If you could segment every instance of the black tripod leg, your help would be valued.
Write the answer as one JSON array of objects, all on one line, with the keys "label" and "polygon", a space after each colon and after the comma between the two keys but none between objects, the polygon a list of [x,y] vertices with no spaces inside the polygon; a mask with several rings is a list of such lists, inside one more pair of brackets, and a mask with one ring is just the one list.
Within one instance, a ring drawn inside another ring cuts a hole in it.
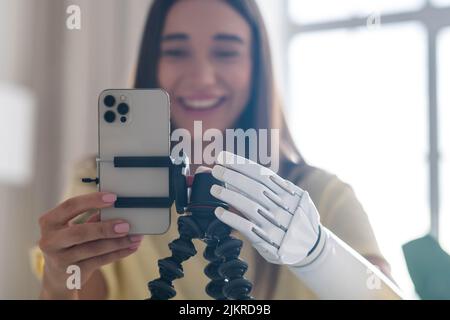
[{"label": "black tripod leg", "polygon": [[205,274],[213,280],[208,284],[206,290],[209,295],[216,299],[241,300],[254,299],[250,295],[252,288],[252,283],[243,277],[248,268],[248,264],[238,258],[242,247],[242,241],[230,236],[231,229],[219,220],[214,220],[209,226],[206,235],[208,240],[204,255],[207,260],[212,262],[205,268]]},{"label": "black tripod leg", "polygon": [[191,257],[196,255],[197,252],[191,239],[200,238],[202,235],[201,231],[194,219],[190,216],[180,216],[178,219],[178,229],[180,237],[169,244],[169,248],[172,252],[172,256],[159,260],[158,263],[160,275],[160,278],[149,282],[148,287],[151,293],[151,300],[167,300],[172,298],[177,294],[172,283],[175,279],[181,278],[184,276],[182,263]]},{"label": "black tripod leg", "polygon": [[223,288],[223,293],[228,300],[250,300],[254,298],[250,294],[252,287],[252,283],[244,277],[244,275],[248,268],[248,264],[242,260],[238,258],[243,244],[241,240],[228,236],[221,240],[215,252],[217,256],[222,257],[223,262],[217,271],[228,280]]},{"label": "black tripod leg", "polygon": [[208,295],[217,300],[227,300],[223,292],[223,287],[225,286],[226,282],[225,278],[219,273],[219,268],[223,262],[222,258],[216,256],[215,252],[219,243],[219,240],[211,240],[205,241],[207,245],[204,252],[204,258],[210,262],[204,270],[205,275],[212,280],[206,286],[205,290]]}]

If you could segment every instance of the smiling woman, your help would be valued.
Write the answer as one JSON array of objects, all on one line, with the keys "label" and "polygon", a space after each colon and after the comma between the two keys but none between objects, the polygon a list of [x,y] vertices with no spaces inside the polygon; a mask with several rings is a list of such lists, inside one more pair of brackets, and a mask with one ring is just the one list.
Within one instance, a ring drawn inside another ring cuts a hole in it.
[{"label": "smiling woman", "polygon": [[232,126],[247,104],[249,96],[252,71],[251,50],[251,31],[249,25],[225,1],[180,1],[174,5],[169,14],[162,33],[161,52],[161,57],[158,68],[158,84],[172,95],[172,118],[175,126],[185,128],[192,132],[193,121],[202,119],[206,129],[213,128],[223,130]]},{"label": "smiling woman", "polygon": [[[270,51],[264,24],[254,0],[154,0],[144,30],[139,56],[135,84],[135,88],[164,88],[172,98],[172,130],[185,129],[195,138],[195,121],[201,121],[204,130],[215,129],[223,134],[228,129],[257,130],[264,129],[279,129],[281,142],[273,147],[280,155],[277,179],[292,187],[290,200],[294,201],[300,190],[307,191],[311,211],[314,203],[320,215],[320,223],[356,251],[344,250],[343,258],[357,257],[366,263],[358,266],[374,268],[360,254],[388,273],[388,265],[379,250],[366,214],[350,187],[331,174],[309,165],[304,161],[292,140],[281,108],[275,97]],[[60,282],[67,264],[82,264],[82,289],[77,296],[70,293],[70,298],[108,298],[143,299],[149,296],[146,282],[159,276],[157,261],[170,253],[166,245],[178,236],[177,227],[174,223],[166,234],[156,237],[128,237],[126,222],[120,221],[119,234],[114,221],[99,222],[96,214],[86,223],[75,225],[54,223],[57,216],[69,216],[112,204],[113,196],[95,193],[95,189],[81,185],[79,178],[95,174],[95,162],[91,160],[75,175],[69,194],[70,199],[41,217],[41,248],[46,258],[42,295],[43,298],[68,297]],[[327,288],[329,284],[312,277],[307,285],[286,266],[270,263],[253,247],[253,243],[237,232],[243,242],[242,257],[249,265],[246,275],[254,285],[252,295],[259,299],[294,299],[317,298],[323,291],[310,290],[318,287]],[[201,273],[208,263],[199,254],[182,265],[186,276],[173,283],[180,299],[201,299],[208,298],[204,291],[209,279]],[[338,277],[329,278],[330,270],[342,271],[333,264],[323,263],[329,268],[320,277],[326,282],[334,282]],[[334,285],[333,297],[338,299],[344,285]],[[364,287],[366,269],[355,281]],[[89,234],[89,238],[74,238],[74,234]],[[350,272],[343,279],[349,282],[354,275]],[[205,243],[199,243],[196,250],[203,251]],[[305,248],[311,244],[309,252],[317,247],[309,242]],[[172,221],[177,218],[176,212],[172,212]],[[248,156],[249,150],[244,150],[243,155]],[[305,233],[291,231],[300,236]],[[128,251],[123,248],[133,248],[133,252]],[[74,197],[86,193],[91,194]]]}]

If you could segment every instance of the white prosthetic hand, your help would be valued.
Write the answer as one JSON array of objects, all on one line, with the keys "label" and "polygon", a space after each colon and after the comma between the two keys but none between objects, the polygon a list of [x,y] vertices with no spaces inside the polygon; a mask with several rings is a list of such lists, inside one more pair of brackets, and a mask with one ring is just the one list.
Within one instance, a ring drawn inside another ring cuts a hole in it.
[{"label": "white prosthetic hand", "polygon": [[215,211],[217,218],[244,235],[267,261],[276,264],[287,265],[292,272],[306,284],[322,299],[390,299],[401,298],[400,293],[394,284],[376,268],[331,232],[321,225],[319,214],[308,193],[289,181],[283,179],[270,170],[251,161],[228,152],[220,152],[212,173],[215,178],[225,183],[225,187],[214,185],[210,191],[213,196],[223,201],[239,211],[242,216],[219,207]]}]

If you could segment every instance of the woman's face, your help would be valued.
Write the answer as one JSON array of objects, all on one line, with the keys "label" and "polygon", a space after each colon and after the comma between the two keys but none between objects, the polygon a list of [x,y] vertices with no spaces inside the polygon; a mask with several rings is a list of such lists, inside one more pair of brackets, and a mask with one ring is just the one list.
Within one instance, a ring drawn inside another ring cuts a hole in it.
[{"label": "woman's face", "polygon": [[251,57],[251,34],[249,25],[239,14],[223,1],[219,0],[180,0],[173,6],[168,14],[162,35],[161,54],[158,69],[158,77],[159,85],[171,95],[171,118],[177,128],[184,128],[193,133],[194,121],[202,121],[203,129],[215,128],[221,130],[231,128],[244,109],[248,101],[250,93],[252,68]]}]

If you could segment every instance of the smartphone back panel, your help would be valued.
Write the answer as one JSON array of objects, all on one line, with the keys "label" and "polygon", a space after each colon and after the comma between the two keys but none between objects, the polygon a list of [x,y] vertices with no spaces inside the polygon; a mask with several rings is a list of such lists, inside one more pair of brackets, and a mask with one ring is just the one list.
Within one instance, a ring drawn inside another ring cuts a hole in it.
[{"label": "smartphone back panel", "polygon": [[[100,161],[98,167],[99,191],[113,192],[120,197],[169,197],[169,168],[114,168],[113,161],[114,156],[170,156],[170,111],[169,96],[165,91],[158,89],[114,89],[101,92],[99,99],[99,157]],[[166,232],[170,225],[170,208],[113,208],[102,209],[101,214],[101,220],[118,219],[123,219],[129,222],[131,226],[130,234],[161,234]]]}]

